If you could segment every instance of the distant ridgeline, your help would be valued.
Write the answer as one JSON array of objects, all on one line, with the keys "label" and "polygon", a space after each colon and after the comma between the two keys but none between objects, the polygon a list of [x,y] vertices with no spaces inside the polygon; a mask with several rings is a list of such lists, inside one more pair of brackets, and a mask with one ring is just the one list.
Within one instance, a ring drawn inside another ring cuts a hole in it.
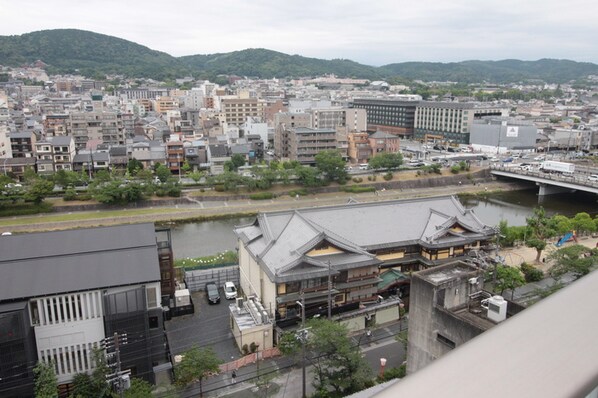
[{"label": "distant ridgeline", "polygon": [[372,80],[395,79],[434,81],[450,81],[466,83],[480,82],[503,83],[537,80],[553,83],[561,83],[584,78],[591,74],[598,75],[598,65],[567,60],[543,59],[536,61],[504,60],[500,61],[466,61],[453,63],[405,62],[376,67],[365,65],[346,59],[327,60],[286,54],[265,49],[249,49],[227,53],[175,57],[120,38],[74,29],[57,29],[40,31],[16,36],[0,36],[0,61],[3,65],[15,67],[41,60],[46,64],[49,73],[76,73],[91,77],[99,77],[108,74],[119,74],[131,77],[142,77],[167,80],[190,75],[213,80],[219,74],[259,77],[259,78],[320,76],[326,74]]}]

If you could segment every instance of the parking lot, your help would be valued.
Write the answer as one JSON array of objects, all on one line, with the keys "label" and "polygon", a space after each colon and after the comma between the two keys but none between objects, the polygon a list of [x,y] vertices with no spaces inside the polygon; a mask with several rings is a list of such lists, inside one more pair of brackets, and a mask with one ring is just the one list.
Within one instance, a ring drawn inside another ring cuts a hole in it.
[{"label": "parking lot", "polygon": [[236,301],[224,299],[224,291],[219,287],[221,299],[219,304],[208,304],[205,292],[194,292],[192,297],[195,308],[194,314],[173,318],[165,323],[171,354],[178,355],[190,349],[195,345],[199,347],[212,347],[217,356],[224,362],[228,362],[241,356],[234,339],[230,326],[230,315],[228,306]]}]

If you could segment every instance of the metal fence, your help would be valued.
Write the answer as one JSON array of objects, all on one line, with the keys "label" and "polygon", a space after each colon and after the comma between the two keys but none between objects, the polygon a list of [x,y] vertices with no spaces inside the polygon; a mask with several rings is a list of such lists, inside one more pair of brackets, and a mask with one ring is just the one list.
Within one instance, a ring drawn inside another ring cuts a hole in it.
[{"label": "metal fence", "polygon": [[218,286],[221,287],[225,282],[230,281],[234,282],[237,287],[239,286],[239,266],[237,265],[223,267],[198,270],[185,271],[185,282],[188,289],[192,292],[201,291],[205,289],[206,283],[213,282]]}]

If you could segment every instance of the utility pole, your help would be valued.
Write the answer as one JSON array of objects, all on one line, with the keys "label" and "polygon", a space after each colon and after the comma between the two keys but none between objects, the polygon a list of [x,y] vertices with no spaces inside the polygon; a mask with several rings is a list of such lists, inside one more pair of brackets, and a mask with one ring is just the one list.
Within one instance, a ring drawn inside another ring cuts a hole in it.
[{"label": "utility pole", "polygon": [[[130,387],[130,378],[129,380],[130,370],[121,371],[120,346],[127,344],[127,333],[120,335],[116,331],[111,338],[106,338],[102,340],[102,345],[107,353],[106,357],[111,359],[113,353],[116,362],[108,366],[115,367],[115,372],[106,376],[107,380],[115,389],[121,398],[124,396],[124,391]],[[107,352],[112,350],[115,350],[109,353]]]},{"label": "utility pole", "polygon": [[302,327],[298,332],[298,337],[301,341],[302,347],[302,398],[306,398],[306,350],[307,330],[305,327],[305,312],[304,295],[302,290],[301,295],[301,301],[295,301],[301,307],[301,311]]},{"label": "utility pole", "polygon": [[329,259],[328,262],[328,310],[328,320],[331,320],[331,309],[332,305],[331,292],[332,288],[331,273],[331,263]]}]

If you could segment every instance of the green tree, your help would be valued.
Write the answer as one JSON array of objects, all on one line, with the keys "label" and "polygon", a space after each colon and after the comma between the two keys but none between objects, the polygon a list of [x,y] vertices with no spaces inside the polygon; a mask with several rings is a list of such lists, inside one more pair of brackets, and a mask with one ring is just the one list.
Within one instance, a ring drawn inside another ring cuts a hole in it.
[{"label": "green tree", "polygon": [[306,187],[315,187],[321,185],[322,182],[320,176],[321,170],[307,166],[298,166],[295,170],[295,174],[299,183],[300,184]]},{"label": "green tree", "polygon": [[551,218],[550,223],[551,226],[558,234],[563,235],[570,232],[574,229],[572,221],[568,217],[561,215],[556,215]]},{"label": "green tree", "polygon": [[37,178],[31,182],[26,191],[25,196],[26,200],[32,201],[36,204],[40,204],[46,197],[52,194],[54,187],[54,182],[40,178]]},{"label": "green tree", "polygon": [[542,252],[546,247],[546,239],[554,235],[555,231],[551,229],[550,220],[547,216],[542,206],[537,208],[534,208],[532,216],[526,218],[527,225],[529,230],[529,237],[526,241],[526,246],[536,248],[537,254],[535,261],[539,263]]},{"label": "green tree", "polygon": [[571,220],[573,228],[578,234],[583,234],[596,231],[596,227],[590,215],[586,212],[576,213],[575,217]]},{"label": "green tree", "polygon": [[35,380],[34,393],[36,398],[51,398],[58,397],[58,383],[53,362],[47,363],[43,361],[39,361],[33,369]]},{"label": "green tree", "polygon": [[110,372],[110,368],[108,367],[104,353],[100,348],[95,347],[92,352],[92,360],[95,367],[91,375],[80,373],[76,375],[73,380],[73,398],[83,398],[92,397],[107,398],[111,397],[110,385],[106,382],[106,377]]},{"label": "green tree", "polygon": [[572,273],[576,279],[589,273],[594,266],[598,263],[598,252],[582,245],[573,245],[571,246],[563,247],[551,253],[548,257],[549,260],[554,261],[554,265],[548,271],[550,276],[558,280],[563,275],[567,273]]},{"label": "green tree", "polygon": [[402,154],[398,153],[381,153],[371,158],[368,164],[370,168],[375,170],[382,169],[392,169],[400,167],[403,163],[403,159]]},{"label": "green tree", "polygon": [[245,158],[243,155],[239,154],[233,154],[231,157],[231,161],[233,165],[234,171],[237,171],[239,167],[245,165]]},{"label": "green tree", "polygon": [[164,183],[170,178],[171,178],[172,174],[169,168],[166,166],[162,164],[157,164],[156,168],[155,169],[155,173],[158,178],[160,182]]},{"label": "green tree", "polygon": [[182,165],[181,170],[185,173],[183,174],[188,174],[191,170],[192,169],[190,164],[188,160],[185,160]]},{"label": "green tree", "polygon": [[[363,389],[371,382],[372,375],[370,367],[362,356],[360,349],[349,339],[347,327],[337,322],[329,321],[325,319],[312,319],[306,324],[310,328],[306,345],[309,355],[309,360],[313,364],[314,384],[319,396],[327,396],[342,397]],[[293,334],[288,333],[283,336],[280,346],[281,351],[287,355],[299,353],[301,346]],[[331,389],[334,393],[330,394]]]},{"label": "green tree", "polygon": [[204,176],[205,176],[205,172],[201,171],[194,171],[192,172],[187,174],[187,176],[191,178],[195,183],[199,183]]},{"label": "green tree", "polygon": [[144,169],[143,163],[137,159],[133,158],[128,161],[127,165],[127,169],[128,173],[132,176],[136,176],[139,172],[140,171]]},{"label": "green tree", "polygon": [[24,169],[23,177],[24,181],[28,183],[38,179],[39,177],[33,168],[34,167],[28,166]]},{"label": "green tree", "polygon": [[94,184],[90,189],[91,196],[100,203],[109,204],[124,204],[138,201],[143,199],[147,193],[146,187],[136,182],[131,182],[127,183],[122,180],[114,180],[109,182],[98,184]]},{"label": "green tree", "polygon": [[520,269],[514,267],[499,265],[496,269],[497,275],[496,280],[495,291],[499,291],[502,296],[505,290],[510,289],[511,291],[511,300],[513,296],[514,289],[521,286],[525,284],[525,278]]},{"label": "green tree", "polygon": [[211,348],[202,348],[194,347],[184,353],[182,361],[177,365],[175,367],[175,384],[180,388],[182,388],[197,381],[199,382],[200,392],[200,397],[203,397],[203,380],[209,373],[213,373],[218,371],[221,362]]},{"label": "green tree", "polygon": [[124,395],[125,398],[144,398],[151,397],[152,391],[152,385],[146,381],[139,378],[135,377],[131,379],[131,387],[127,390],[125,390]]},{"label": "green tree", "polygon": [[346,163],[341,156],[339,151],[333,150],[328,151],[323,151],[318,153],[315,157],[316,166],[329,181],[335,181],[344,182],[347,178]]}]

